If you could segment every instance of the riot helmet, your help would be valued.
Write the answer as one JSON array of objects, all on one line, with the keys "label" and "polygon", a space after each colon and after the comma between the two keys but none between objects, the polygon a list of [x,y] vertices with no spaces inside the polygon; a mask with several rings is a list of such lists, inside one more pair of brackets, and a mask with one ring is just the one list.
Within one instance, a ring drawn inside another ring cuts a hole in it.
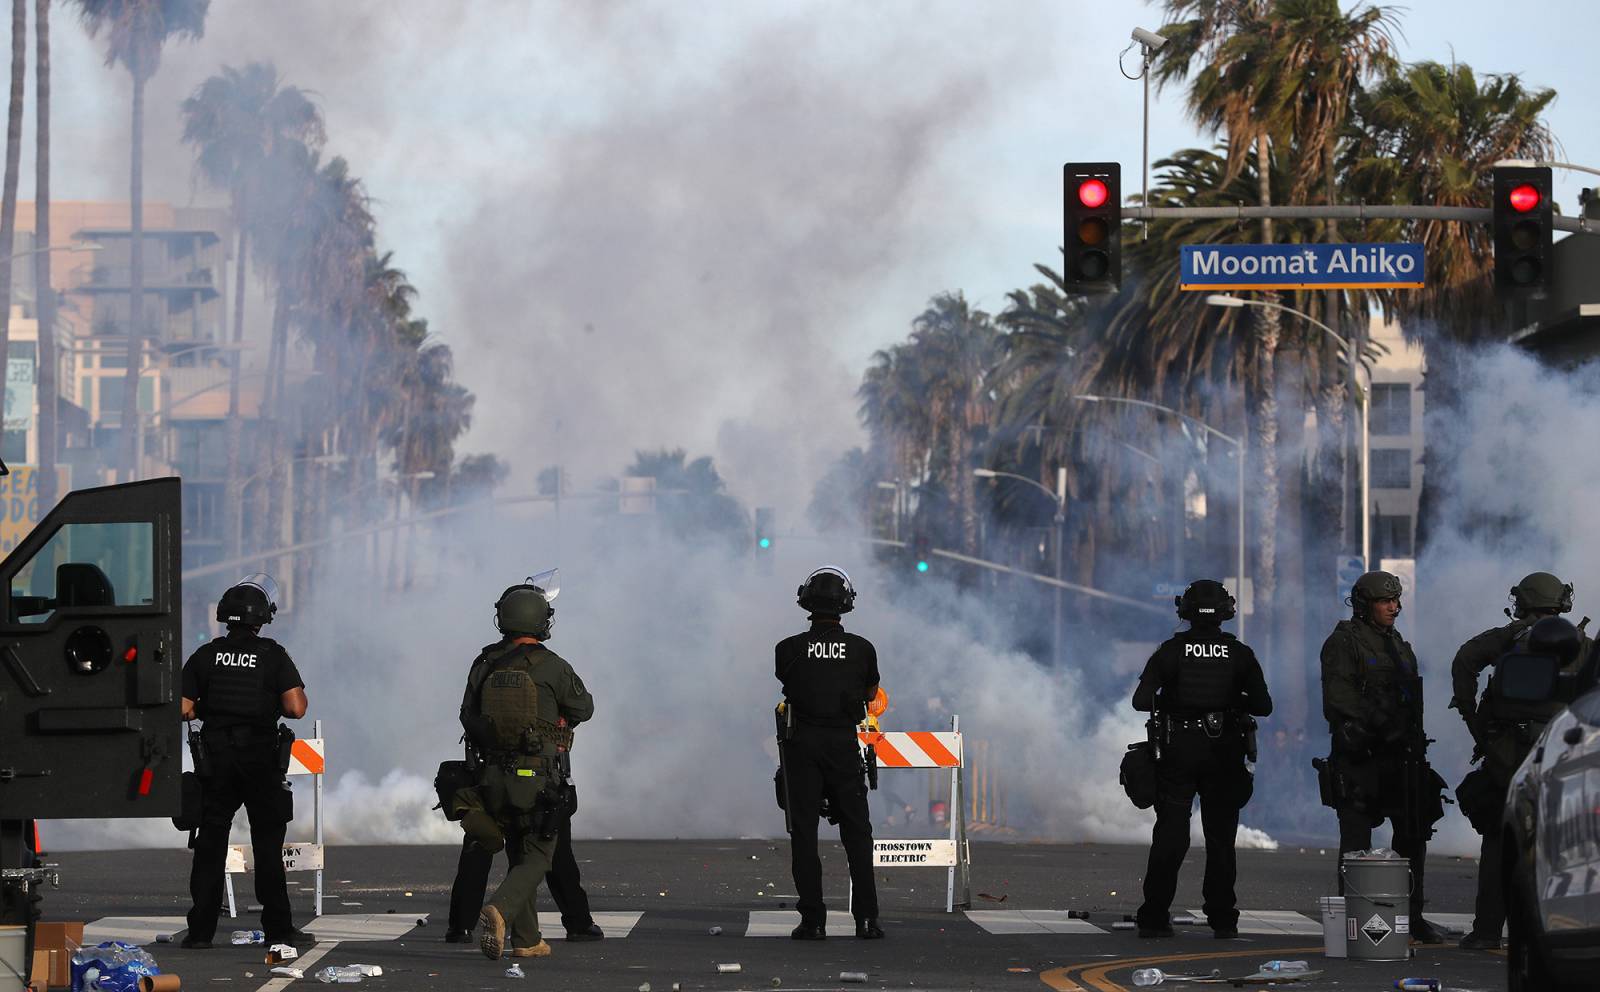
[{"label": "riot helmet", "polygon": [[1527,575],[1516,585],[1510,589],[1509,595],[1513,605],[1506,613],[1516,619],[1522,619],[1532,614],[1556,614],[1570,612],[1573,608],[1573,586],[1548,572],[1535,572]]},{"label": "riot helmet", "polygon": [[1351,606],[1356,617],[1361,618],[1370,618],[1372,604],[1380,600],[1391,599],[1400,600],[1403,590],[1402,583],[1399,577],[1386,571],[1375,570],[1367,572],[1358,578],[1353,585],[1347,604]]},{"label": "riot helmet", "polygon": [[264,573],[252,573],[230,587],[217,602],[216,620],[230,626],[260,627],[272,622],[278,607],[279,590],[274,578]]},{"label": "riot helmet", "polygon": [[552,602],[560,592],[558,569],[551,569],[526,578],[524,582],[507,588],[495,603],[495,618],[497,629],[507,636],[519,635],[533,637],[541,641],[551,639],[554,611]]},{"label": "riot helmet", "polygon": [[1583,636],[1573,624],[1560,616],[1549,616],[1537,621],[1528,632],[1527,653],[1555,657],[1564,668],[1576,659],[1582,648]]},{"label": "riot helmet", "polygon": [[1174,602],[1179,617],[1191,623],[1214,626],[1234,617],[1236,610],[1236,600],[1220,581],[1209,579],[1202,579],[1191,583],[1180,596],[1174,596]]},{"label": "riot helmet", "polygon": [[797,604],[808,612],[829,615],[842,615],[852,610],[856,594],[850,578],[842,569],[832,566],[825,566],[812,572],[797,590]]}]

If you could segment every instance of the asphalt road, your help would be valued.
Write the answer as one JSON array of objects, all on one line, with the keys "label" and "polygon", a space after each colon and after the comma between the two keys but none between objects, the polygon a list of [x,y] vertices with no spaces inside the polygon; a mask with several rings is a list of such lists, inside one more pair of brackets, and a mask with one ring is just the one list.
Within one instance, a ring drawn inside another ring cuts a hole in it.
[{"label": "asphalt road", "polygon": [[[1451,992],[1505,988],[1503,956],[1444,947],[1420,947],[1409,964],[1324,960],[1318,935],[1260,935],[1219,943],[1204,926],[1182,927],[1174,940],[1144,940],[1110,925],[1137,908],[1145,851],[1133,846],[973,843],[974,911],[1083,910],[1096,929],[1080,933],[992,933],[964,913],[944,914],[945,871],[937,869],[890,869],[878,875],[886,941],[857,942],[848,927],[834,927],[823,944],[744,936],[754,913],[794,908],[786,848],[769,841],[587,841],[580,838],[576,849],[595,913],[642,913],[630,933],[589,944],[554,943],[553,957],[521,962],[526,979],[506,978],[507,961],[489,962],[471,945],[447,945],[441,940],[457,849],[438,847],[339,847],[328,849],[325,914],[392,914],[405,934],[393,940],[325,942],[308,953],[307,978],[325,964],[379,964],[385,973],[360,984],[376,989],[533,989],[698,990],[864,988],[916,989],[1115,990],[1131,987],[1131,969],[1153,965],[1171,973],[1245,975],[1270,958],[1302,958],[1325,972],[1294,987],[1345,992],[1386,989],[1400,976],[1438,977]],[[61,866],[62,888],[46,893],[46,919],[90,921],[112,917],[178,917],[187,911],[187,851],[67,852],[50,858]],[[1241,910],[1292,910],[1316,919],[1316,897],[1333,890],[1333,861],[1325,851],[1241,851],[1239,892]],[[175,943],[151,943],[149,948],[165,971],[181,975],[185,989],[254,990],[273,986],[260,947],[219,946],[209,951],[185,951]],[[1474,863],[1439,857],[1429,866],[1430,911],[1470,913]],[[835,844],[823,845],[831,909],[845,910],[843,855]],[[1196,850],[1185,867],[1175,909],[1198,907],[1203,854]],[[290,875],[299,926],[311,920],[310,873]],[[257,926],[253,913],[222,921],[219,934]],[[252,901],[249,876],[236,876],[241,907]],[[841,984],[843,972],[867,972],[866,984]],[[717,965],[736,963],[739,973],[718,973]]]}]

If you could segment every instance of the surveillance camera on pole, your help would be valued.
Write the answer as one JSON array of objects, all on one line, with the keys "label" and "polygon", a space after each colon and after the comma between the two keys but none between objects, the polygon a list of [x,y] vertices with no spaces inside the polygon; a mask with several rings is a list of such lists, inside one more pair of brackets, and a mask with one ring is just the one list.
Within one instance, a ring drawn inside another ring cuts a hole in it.
[{"label": "surveillance camera on pole", "polygon": [[1147,54],[1152,54],[1158,52],[1167,44],[1169,39],[1162,35],[1136,26],[1131,33],[1132,40],[1142,45],[1146,50]]}]

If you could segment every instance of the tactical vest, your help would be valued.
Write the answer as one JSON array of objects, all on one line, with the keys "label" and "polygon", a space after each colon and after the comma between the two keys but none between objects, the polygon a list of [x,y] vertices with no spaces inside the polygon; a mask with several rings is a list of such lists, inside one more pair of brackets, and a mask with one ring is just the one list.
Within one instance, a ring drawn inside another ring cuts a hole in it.
[{"label": "tactical vest", "polygon": [[1505,699],[1500,690],[1500,665],[1514,662],[1523,655],[1508,653],[1496,664],[1496,672],[1490,677],[1479,712],[1492,725],[1498,724],[1503,731],[1507,727],[1528,725],[1524,733],[1529,743],[1548,722],[1577,696],[1578,676],[1585,663],[1582,651],[1578,656],[1560,669],[1553,698],[1545,700]]},{"label": "tactical vest", "polygon": [[1235,665],[1232,652],[1243,650],[1235,642],[1220,638],[1216,640],[1183,640],[1177,647],[1181,648],[1177,661],[1177,675],[1174,694],[1167,702],[1166,708],[1178,715],[1226,710],[1237,701],[1238,691],[1234,684]]},{"label": "tactical vest", "polygon": [[571,732],[558,726],[559,715],[556,701],[542,690],[532,674],[543,661],[544,652],[535,646],[516,645],[489,661],[480,682],[477,696],[479,713],[489,725],[491,757],[504,760],[517,756],[554,756],[557,745],[570,747]]},{"label": "tactical vest", "polygon": [[1363,707],[1382,714],[1390,726],[1405,726],[1414,731],[1421,730],[1422,680],[1417,659],[1407,643],[1397,634],[1384,633],[1364,621],[1352,619],[1339,622],[1335,629],[1347,632],[1355,641],[1360,670],[1357,676],[1357,687]]},{"label": "tactical vest", "polygon": [[[276,700],[266,687],[266,667],[270,659],[262,642],[256,639],[242,640],[218,638],[208,648],[215,653],[200,705],[203,721],[213,729],[244,725],[250,725],[270,729],[274,723],[277,712]],[[250,668],[222,664],[219,656],[225,652],[235,655],[250,654],[256,659]]]}]

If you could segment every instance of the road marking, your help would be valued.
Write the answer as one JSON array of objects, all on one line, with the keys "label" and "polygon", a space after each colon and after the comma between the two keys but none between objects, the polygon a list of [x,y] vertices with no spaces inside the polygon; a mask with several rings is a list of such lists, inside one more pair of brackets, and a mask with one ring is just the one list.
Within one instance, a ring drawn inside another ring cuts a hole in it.
[{"label": "road marking", "polygon": [[403,937],[416,927],[418,920],[427,920],[428,913],[384,913],[380,914],[342,914],[321,916],[306,924],[303,929],[314,934],[320,941],[392,941]]},{"label": "road marking", "polygon": [[109,941],[120,941],[131,944],[144,945],[155,943],[158,934],[177,935],[187,929],[187,918],[182,916],[132,916],[100,918],[84,927],[84,945],[90,946]]},{"label": "road marking", "polygon": [[[798,910],[781,910],[777,911],[750,911],[745,937],[787,937],[801,921]],[[854,920],[850,913],[845,911],[828,911],[826,925],[827,930],[836,934],[854,934]]]},{"label": "road marking", "polygon": [[[594,921],[604,931],[606,939],[623,938],[629,936],[643,916],[643,912],[597,912],[591,914]],[[561,921],[561,914],[557,911],[543,911],[538,914],[542,936],[547,940],[566,939],[566,931]]]},{"label": "road marking", "polygon": [[[1238,925],[1239,933],[1248,935],[1301,936],[1319,937],[1324,933],[1321,919],[1313,919],[1301,913],[1291,911],[1271,910],[1240,910]],[[1205,921],[1204,911],[1196,909],[1189,912],[1198,920]]]},{"label": "road marking", "polygon": [[[1112,971],[1154,965],[1260,956],[1262,948],[1255,949],[1167,955],[1119,959],[1108,962],[1094,962],[1051,969],[1040,974],[1040,980],[1058,992],[1130,992],[1127,988],[1105,977]],[[1273,949],[1271,953],[1284,955],[1321,953],[1324,949],[1321,945],[1314,947]]]},{"label": "road marking", "polygon": [[1067,910],[1020,910],[968,910],[964,913],[972,922],[987,932],[994,935],[1087,933],[1104,934],[1106,930],[1084,919],[1070,917]]}]

